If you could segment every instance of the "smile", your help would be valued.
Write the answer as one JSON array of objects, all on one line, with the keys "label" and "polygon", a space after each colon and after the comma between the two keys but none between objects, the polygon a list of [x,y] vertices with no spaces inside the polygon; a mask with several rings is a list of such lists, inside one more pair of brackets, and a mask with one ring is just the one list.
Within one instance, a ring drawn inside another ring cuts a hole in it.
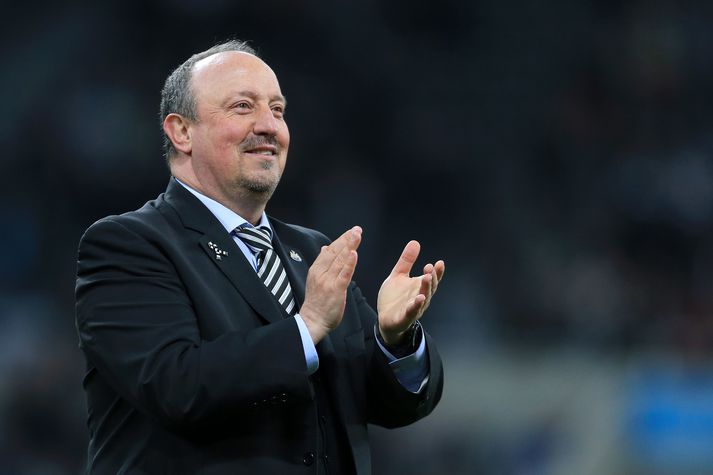
[{"label": "smile", "polygon": [[249,150],[245,150],[245,153],[256,154],[267,156],[272,156],[277,155],[277,148],[273,146],[262,146]]}]

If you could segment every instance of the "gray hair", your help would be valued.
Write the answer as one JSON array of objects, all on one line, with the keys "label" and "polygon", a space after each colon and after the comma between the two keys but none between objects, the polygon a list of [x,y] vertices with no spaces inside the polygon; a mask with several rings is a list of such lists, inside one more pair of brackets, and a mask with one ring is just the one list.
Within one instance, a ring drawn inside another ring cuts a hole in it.
[{"label": "gray hair", "polygon": [[[176,113],[192,121],[197,121],[196,100],[191,88],[192,69],[198,61],[218,53],[233,51],[248,53],[257,57],[256,51],[244,41],[236,40],[230,40],[217,44],[202,52],[196,53],[175,69],[167,78],[161,92],[160,115],[160,123],[161,127],[166,117],[172,113]],[[163,131],[163,150],[167,163],[176,152],[169,137]]]}]

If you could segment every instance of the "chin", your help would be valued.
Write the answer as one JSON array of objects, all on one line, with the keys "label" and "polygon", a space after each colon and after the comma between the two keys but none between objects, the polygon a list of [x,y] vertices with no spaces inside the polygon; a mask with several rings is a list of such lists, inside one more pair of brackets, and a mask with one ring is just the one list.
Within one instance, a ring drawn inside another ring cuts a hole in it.
[{"label": "chin", "polygon": [[260,180],[242,179],[240,182],[240,187],[245,190],[253,194],[266,196],[268,200],[274,192],[278,184],[279,180]]}]

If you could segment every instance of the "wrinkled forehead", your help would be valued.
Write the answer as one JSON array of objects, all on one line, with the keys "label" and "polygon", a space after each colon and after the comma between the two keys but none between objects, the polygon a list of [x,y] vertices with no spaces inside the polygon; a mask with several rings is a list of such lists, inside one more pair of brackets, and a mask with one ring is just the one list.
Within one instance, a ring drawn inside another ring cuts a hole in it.
[{"label": "wrinkled forehead", "polygon": [[281,94],[278,80],[275,74],[267,64],[255,56],[244,52],[231,51],[218,53],[202,59],[194,65],[191,76],[191,87],[197,98],[223,94],[236,89],[255,89],[255,93],[269,95]]}]

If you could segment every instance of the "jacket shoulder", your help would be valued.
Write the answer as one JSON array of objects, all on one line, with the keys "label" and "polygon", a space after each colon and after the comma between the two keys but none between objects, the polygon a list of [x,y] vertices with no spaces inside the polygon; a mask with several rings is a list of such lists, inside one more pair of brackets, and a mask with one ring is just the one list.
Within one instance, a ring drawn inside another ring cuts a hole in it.
[{"label": "jacket shoulder", "polygon": [[154,231],[158,231],[168,225],[170,210],[161,194],[155,199],[147,202],[138,209],[120,214],[106,216],[96,221],[87,228],[82,237],[82,242],[88,236],[99,233],[106,230],[122,230],[136,234],[142,235]]},{"label": "jacket shoulder", "polygon": [[286,223],[270,216],[269,218],[271,223],[279,236],[291,235],[300,237],[300,238],[315,242],[319,246],[330,244],[332,240],[319,231],[306,227],[294,224]]}]

